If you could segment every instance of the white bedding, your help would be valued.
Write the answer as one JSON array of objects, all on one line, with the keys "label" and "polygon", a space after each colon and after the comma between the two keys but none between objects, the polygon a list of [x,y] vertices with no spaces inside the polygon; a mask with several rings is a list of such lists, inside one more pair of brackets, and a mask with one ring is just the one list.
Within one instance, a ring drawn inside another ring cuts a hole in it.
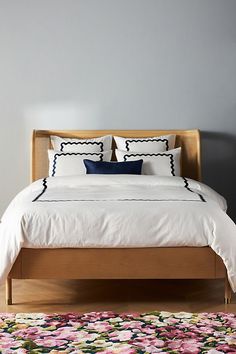
[{"label": "white bedding", "polygon": [[15,197],[4,214],[0,228],[0,282],[5,279],[22,247],[35,248],[88,247],[98,248],[109,247],[163,247],[186,246],[210,246],[223,260],[227,268],[229,278],[233,291],[236,291],[236,226],[226,213],[226,203],[223,197],[202,183],[180,177],[172,177],[125,175],[86,175],[69,177],[52,177],[34,182]]}]

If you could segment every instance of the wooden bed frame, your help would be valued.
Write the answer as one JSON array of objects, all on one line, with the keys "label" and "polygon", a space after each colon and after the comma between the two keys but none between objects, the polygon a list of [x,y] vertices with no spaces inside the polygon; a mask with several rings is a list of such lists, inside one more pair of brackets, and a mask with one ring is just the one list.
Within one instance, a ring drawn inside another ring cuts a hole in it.
[{"label": "wooden bed frame", "polygon": [[[231,289],[229,284],[225,267],[220,257],[216,255],[210,247],[171,247],[167,248],[139,248],[123,249],[119,248],[99,249],[72,248],[50,249],[33,249],[23,248],[16,260],[8,276],[6,284],[6,301],[8,305],[12,304],[12,279],[213,279],[220,278],[225,279],[225,302],[230,304],[231,296]],[[50,135],[55,135],[63,137],[84,138],[96,137],[108,134],[126,137],[150,137],[176,133],[176,146],[182,146],[182,175],[197,180],[201,180],[200,147],[200,136],[198,130],[111,130],[61,131],[52,131],[38,130],[33,132],[32,145],[32,182],[48,175],[48,164],[47,149],[51,147],[50,142]]]}]

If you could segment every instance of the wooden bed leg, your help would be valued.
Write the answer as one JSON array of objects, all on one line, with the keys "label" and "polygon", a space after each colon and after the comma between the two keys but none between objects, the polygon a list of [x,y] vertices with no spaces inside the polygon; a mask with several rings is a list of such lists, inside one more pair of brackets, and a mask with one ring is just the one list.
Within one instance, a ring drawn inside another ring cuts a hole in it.
[{"label": "wooden bed leg", "polygon": [[8,305],[12,305],[12,279],[8,277],[6,281],[6,304]]},{"label": "wooden bed leg", "polygon": [[230,284],[228,280],[228,277],[226,273],[225,282],[225,304],[230,304],[231,302],[232,292]]}]

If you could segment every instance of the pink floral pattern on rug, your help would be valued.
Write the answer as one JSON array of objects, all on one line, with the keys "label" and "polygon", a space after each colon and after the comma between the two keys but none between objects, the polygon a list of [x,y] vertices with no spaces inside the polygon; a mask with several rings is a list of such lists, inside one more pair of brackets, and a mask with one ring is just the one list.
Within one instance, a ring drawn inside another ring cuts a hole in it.
[{"label": "pink floral pattern on rug", "polygon": [[190,354],[207,353],[212,354],[229,353],[236,353],[236,315],[228,313],[202,313],[196,314],[183,312],[173,313],[161,311],[141,314],[135,313],[129,314],[125,313],[119,314],[111,312],[94,312],[82,314],[53,314],[49,315],[38,313],[0,314],[0,353],[5,354],[15,353],[20,354],[28,353],[32,354],[45,353],[57,354],[68,353],[74,354],[87,353],[119,354],[164,353],[174,354],[181,353]]}]

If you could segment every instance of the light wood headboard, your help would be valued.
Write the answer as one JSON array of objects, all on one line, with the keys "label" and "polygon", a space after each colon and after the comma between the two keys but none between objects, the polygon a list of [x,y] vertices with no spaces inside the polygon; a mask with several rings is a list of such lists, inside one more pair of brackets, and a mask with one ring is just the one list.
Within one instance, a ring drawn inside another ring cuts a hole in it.
[{"label": "light wood headboard", "polygon": [[[62,137],[66,137],[86,139],[105,135],[109,135],[135,138],[142,137],[150,137],[171,134],[176,134],[176,147],[181,146],[182,148],[182,175],[197,180],[201,179],[200,147],[200,135],[198,130],[80,130],[65,131],[49,130],[34,130],[32,138],[32,166],[31,175],[32,181],[48,176],[48,161],[47,150],[51,148],[50,139],[50,135],[54,135]],[[113,146],[115,145],[113,141]]]}]

